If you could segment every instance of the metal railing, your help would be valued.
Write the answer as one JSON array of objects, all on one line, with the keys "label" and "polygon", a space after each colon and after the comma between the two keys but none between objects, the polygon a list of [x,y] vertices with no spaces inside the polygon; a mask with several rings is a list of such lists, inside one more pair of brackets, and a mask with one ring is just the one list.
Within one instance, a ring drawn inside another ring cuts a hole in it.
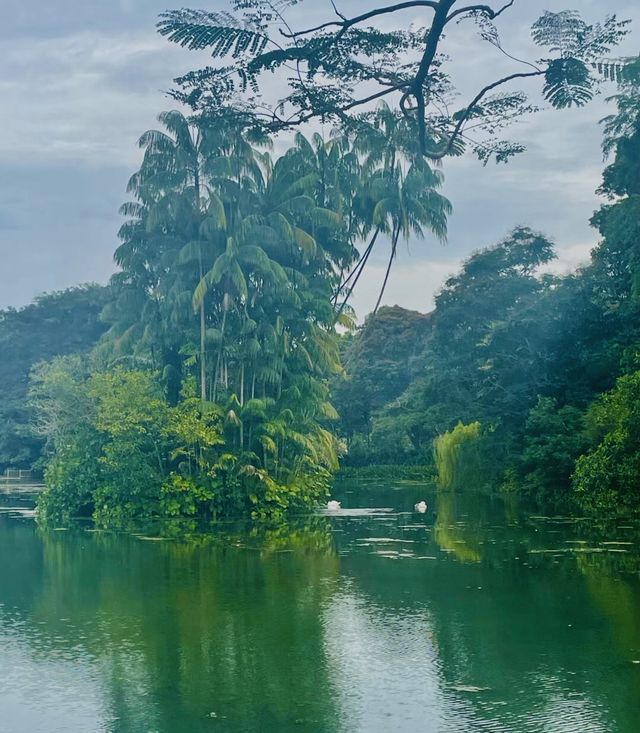
[{"label": "metal railing", "polygon": [[0,477],[2,479],[9,480],[28,481],[34,479],[34,473],[32,470],[20,469],[15,469],[7,468],[4,473]]}]

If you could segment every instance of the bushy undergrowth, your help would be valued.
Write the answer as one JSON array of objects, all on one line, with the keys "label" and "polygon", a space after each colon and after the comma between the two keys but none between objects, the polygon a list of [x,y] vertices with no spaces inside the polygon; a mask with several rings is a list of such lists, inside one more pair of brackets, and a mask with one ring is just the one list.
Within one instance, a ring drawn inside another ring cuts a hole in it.
[{"label": "bushy undergrowth", "polygon": [[[101,525],[120,526],[135,518],[250,514],[255,517],[271,517],[324,498],[335,457],[308,450],[306,444],[290,445],[273,455],[268,440],[263,457],[247,452],[233,451],[233,440],[238,428],[219,405],[204,403],[195,395],[195,383],[187,379],[177,405],[169,404],[153,372],[122,370],[86,374],[80,359],[61,359],[41,367],[35,378],[31,396],[39,418],[39,430],[48,440],[50,457],[46,471],[47,490],[41,495],[38,508],[42,521],[61,522],[75,516],[91,516]],[[272,430],[266,418],[259,428],[267,436]]]}]

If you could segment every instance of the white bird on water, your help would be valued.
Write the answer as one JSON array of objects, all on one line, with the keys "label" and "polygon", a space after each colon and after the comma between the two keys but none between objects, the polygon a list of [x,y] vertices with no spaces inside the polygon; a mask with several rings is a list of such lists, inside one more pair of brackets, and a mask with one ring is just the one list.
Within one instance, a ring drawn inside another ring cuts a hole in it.
[{"label": "white bird on water", "polygon": [[426,513],[428,507],[426,501],[422,500],[414,505],[414,510],[419,513]]},{"label": "white bird on water", "polygon": [[331,511],[339,511],[341,508],[341,503],[335,500],[331,500],[327,502],[327,509]]}]

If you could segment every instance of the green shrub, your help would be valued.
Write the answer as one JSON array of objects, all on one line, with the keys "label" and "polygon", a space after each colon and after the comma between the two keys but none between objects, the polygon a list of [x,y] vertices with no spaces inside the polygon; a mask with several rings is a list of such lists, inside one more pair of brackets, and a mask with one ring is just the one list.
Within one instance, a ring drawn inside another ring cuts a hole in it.
[{"label": "green shrub", "polygon": [[479,443],[481,436],[481,424],[477,421],[466,425],[459,421],[454,429],[437,437],[434,442],[434,458],[438,473],[438,482],[440,487],[446,489],[454,489],[461,488],[471,485],[477,486],[478,477],[480,473],[478,469],[481,461],[479,449]]},{"label": "green shrub", "polygon": [[593,449],[578,459],[573,477],[573,487],[579,502],[587,511],[624,512],[638,512],[640,495],[640,371],[619,378],[616,387],[596,400],[589,410],[586,421],[588,434],[594,443]]},{"label": "green shrub", "polygon": [[[64,522],[75,516],[92,516],[101,525],[118,526],[143,517],[247,514],[263,518],[279,516],[292,509],[313,504],[327,495],[330,475],[336,468],[337,455],[332,434],[315,426],[307,434],[289,429],[285,416],[277,423],[248,403],[244,407],[236,404],[233,422],[219,406],[197,399],[194,380],[185,381],[178,405],[170,405],[164,395],[159,378],[151,372],[119,369],[88,375],[80,361],[59,360],[39,367],[32,389],[33,406],[40,417],[41,434],[46,437],[50,455],[46,476],[47,488],[39,500],[39,515],[44,522]],[[264,445],[263,457],[236,448],[238,413],[244,417],[250,430],[263,431]]]}]

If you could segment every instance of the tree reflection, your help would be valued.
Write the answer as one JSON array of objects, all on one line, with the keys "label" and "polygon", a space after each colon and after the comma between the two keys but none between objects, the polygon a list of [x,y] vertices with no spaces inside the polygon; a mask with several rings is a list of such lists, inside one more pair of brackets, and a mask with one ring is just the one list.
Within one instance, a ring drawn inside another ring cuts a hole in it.
[{"label": "tree reflection", "polygon": [[[69,678],[80,697],[93,681],[100,686],[104,727],[111,732],[150,731],[302,731],[365,733],[392,719],[398,731],[420,730],[425,721],[451,733],[488,730],[631,733],[635,730],[640,674],[640,642],[637,532],[616,530],[579,519],[522,515],[513,503],[494,496],[441,494],[433,500],[423,486],[401,490],[405,509],[426,495],[437,516],[401,512],[309,518],[283,526],[228,524],[205,528],[191,522],[165,523],[119,534],[81,530],[39,532],[31,522],[0,519],[0,643],[5,630],[17,635],[45,670],[56,661],[86,672],[84,684]],[[397,488],[390,487],[388,496],[380,494],[379,506],[391,506]]]},{"label": "tree reflection", "polygon": [[[453,553],[457,559],[463,562],[480,562],[481,558],[480,537],[477,531],[466,522],[457,520],[456,509],[456,494],[450,491],[438,491],[436,498],[436,522],[434,528],[434,536],[441,549]],[[474,516],[473,521],[477,525],[478,517]]]},{"label": "tree reflection", "polygon": [[[30,526],[16,526],[13,531],[0,531],[0,552],[17,560],[0,567],[0,601],[20,613],[31,642],[42,655],[87,653],[101,670],[101,681],[109,701],[113,730],[209,731],[214,716],[223,730],[335,730],[336,711],[328,694],[321,700],[317,691],[332,689],[323,650],[323,630],[318,621],[338,567],[325,520],[317,519],[310,523],[258,529],[242,534],[232,527],[222,534],[203,537],[184,527],[180,539],[164,540],[88,531],[43,532],[39,540]],[[178,535],[175,525],[167,534]]]}]

